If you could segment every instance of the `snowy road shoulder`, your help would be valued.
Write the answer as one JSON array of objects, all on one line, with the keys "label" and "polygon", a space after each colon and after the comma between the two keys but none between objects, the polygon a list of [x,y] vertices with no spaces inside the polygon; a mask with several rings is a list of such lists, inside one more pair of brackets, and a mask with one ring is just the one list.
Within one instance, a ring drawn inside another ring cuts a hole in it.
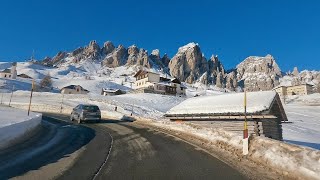
[{"label": "snowy road shoulder", "polygon": [[12,143],[18,138],[20,138],[40,125],[42,118],[42,114],[38,113],[30,113],[30,116],[27,115],[27,111],[22,110],[3,106],[0,106],[0,149],[4,148],[8,146]]},{"label": "snowy road shoulder", "polygon": [[[241,167],[248,173],[253,166],[258,172],[257,168],[264,169],[258,173],[263,173],[266,167],[273,171],[267,171],[266,176],[271,179],[319,179],[320,175],[320,151],[318,150],[306,147],[294,145],[283,142],[263,137],[255,136],[251,138],[249,146],[249,154],[246,158],[242,154],[242,138],[230,132],[225,131],[222,129],[215,129],[207,127],[199,126],[195,124],[183,122],[157,121],[148,120],[142,118],[138,123],[146,124],[151,126],[156,127],[171,133],[172,135],[181,137],[190,142],[199,141],[199,146],[210,149],[214,149],[211,153],[224,152],[219,155],[223,161],[230,162],[236,167]],[[245,163],[247,162],[253,163],[252,165]],[[260,179],[258,176],[252,179]]]}]

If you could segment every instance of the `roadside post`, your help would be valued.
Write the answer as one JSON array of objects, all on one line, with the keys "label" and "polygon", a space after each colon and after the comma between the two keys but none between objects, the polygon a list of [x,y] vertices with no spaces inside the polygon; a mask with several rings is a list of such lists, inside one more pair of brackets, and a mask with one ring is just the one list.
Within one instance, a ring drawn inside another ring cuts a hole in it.
[{"label": "roadside post", "polygon": [[62,97],[60,110],[60,114],[62,114],[63,106],[64,96],[64,92],[62,92]]},{"label": "roadside post", "polygon": [[29,103],[28,110],[28,117],[30,115],[31,105],[33,93],[35,84],[34,83],[34,78],[32,81],[31,91]]},{"label": "roadside post", "polygon": [[3,104],[3,91],[1,94],[1,104]]},{"label": "roadside post", "polygon": [[132,107],[130,116],[133,116],[133,112],[134,104],[132,104]]},{"label": "roadside post", "polygon": [[247,155],[248,153],[248,134],[247,119],[247,100],[246,89],[244,92],[244,123],[243,138],[243,155]]},{"label": "roadside post", "polygon": [[9,108],[11,106],[11,102],[13,94],[13,93],[15,86],[13,84],[12,89],[12,90],[9,103]]}]

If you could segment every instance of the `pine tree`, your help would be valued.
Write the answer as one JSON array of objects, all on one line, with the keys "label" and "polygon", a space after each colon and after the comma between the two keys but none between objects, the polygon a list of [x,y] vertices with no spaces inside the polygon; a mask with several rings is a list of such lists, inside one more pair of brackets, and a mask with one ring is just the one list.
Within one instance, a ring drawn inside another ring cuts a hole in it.
[{"label": "pine tree", "polygon": [[41,81],[40,83],[40,87],[43,88],[50,88],[52,86],[52,82],[50,74],[47,74]]}]

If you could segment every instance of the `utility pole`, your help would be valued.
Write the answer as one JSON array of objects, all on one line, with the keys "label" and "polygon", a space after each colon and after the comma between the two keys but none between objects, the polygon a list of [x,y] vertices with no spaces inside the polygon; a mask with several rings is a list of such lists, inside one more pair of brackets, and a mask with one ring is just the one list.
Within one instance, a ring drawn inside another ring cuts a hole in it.
[{"label": "utility pole", "polygon": [[248,134],[247,119],[247,97],[246,90],[245,88],[244,95],[244,123],[243,138],[243,155],[247,155],[248,153]]},{"label": "utility pole", "polygon": [[1,104],[3,104],[3,91],[1,94]]},{"label": "utility pole", "polygon": [[31,105],[32,98],[34,89],[34,80],[33,78],[32,83],[31,92],[30,97],[28,111],[28,117],[30,115]]},{"label": "utility pole", "polygon": [[64,93],[62,93],[62,98],[60,110],[60,114],[62,114],[63,107]]},{"label": "utility pole", "polygon": [[134,105],[133,103],[132,106],[131,117],[133,115],[133,111]]},{"label": "utility pole", "polygon": [[13,84],[12,88],[11,97],[10,96],[9,107],[10,107],[13,94],[14,88],[15,86]]}]

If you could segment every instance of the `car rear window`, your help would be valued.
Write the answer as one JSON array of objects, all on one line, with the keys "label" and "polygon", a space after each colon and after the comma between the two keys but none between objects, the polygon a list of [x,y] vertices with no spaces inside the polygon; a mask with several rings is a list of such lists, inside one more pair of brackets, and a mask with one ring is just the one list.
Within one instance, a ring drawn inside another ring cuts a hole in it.
[{"label": "car rear window", "polygon": [[84,111],[85,110],[92,111],[98,111],[99,109],[99,107],[97,106],[83,106]]}]

